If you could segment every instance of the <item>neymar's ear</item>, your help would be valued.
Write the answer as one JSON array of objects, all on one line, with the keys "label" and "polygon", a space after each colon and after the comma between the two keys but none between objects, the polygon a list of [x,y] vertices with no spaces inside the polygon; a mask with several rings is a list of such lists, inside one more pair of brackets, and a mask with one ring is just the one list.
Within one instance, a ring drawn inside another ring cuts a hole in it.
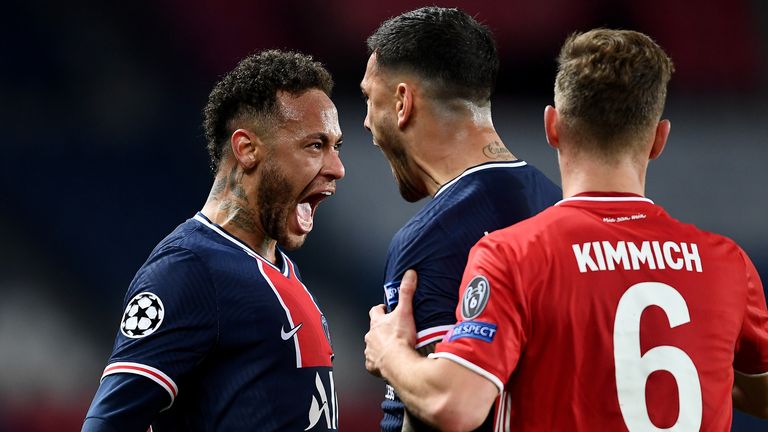
[{"label": "neymar's ear", "polygon": [[671,126],[671,121],[664,119],[659,122],[656,128],[654,139],[649,156],[649,159],[655,159],[659,157],[665,147],[670,132]]},{"label": "neymar's ear", "polygon": [[246,129],[238,129],[232,133],[230,140],[231,148],[234,156],[237,161],[245,170],[249,170],[255,167],[260,159],[264,151],[264,144],[258,135]]},{"label": "neymar's ear", "polygon": [[547,141],[552,148],[559,149],[559,138],[558,127],[559,117],[556,108],[550,105],[546,105],[544,113],[544,119],[545,133]]}]

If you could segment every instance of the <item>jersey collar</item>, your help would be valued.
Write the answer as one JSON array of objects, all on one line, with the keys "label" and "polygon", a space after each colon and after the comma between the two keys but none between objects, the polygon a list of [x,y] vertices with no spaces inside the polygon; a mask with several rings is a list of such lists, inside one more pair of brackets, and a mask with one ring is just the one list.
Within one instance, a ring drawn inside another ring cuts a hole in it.
[{"label": "jersey collar", "polygon": [[282,269],[279,268],[271,262],[257,253],[243,242],[238,239],[233,235],[229,233],[222,227],[212,222],[204,215],[200,211],[192,218],[242,249],[245,253],[254,258],[260,260],[269,265],[277,271],[288,277],[289,275],[288,259],[278,247],[276,252],[279,252],[282,262]]},{"label": "jersey collar", "polygon": [[444,184],[435,192],[433,198],[436,198],[444,191],[464,177],[479,171],[496,168],[502,168],[519,167],[527,165],[526,161],[518,160],[513,161],[501,162],[491,162],[485,163],[468,168],[463,173]]},{"label": "jersey collar", "polygon": [[563,203],[580,201],[595,202],[646,202],[651,204],[655,203],[651,200],[638,194],[622,192],[584,192],[559,201],[554,205],[559,205]]}]

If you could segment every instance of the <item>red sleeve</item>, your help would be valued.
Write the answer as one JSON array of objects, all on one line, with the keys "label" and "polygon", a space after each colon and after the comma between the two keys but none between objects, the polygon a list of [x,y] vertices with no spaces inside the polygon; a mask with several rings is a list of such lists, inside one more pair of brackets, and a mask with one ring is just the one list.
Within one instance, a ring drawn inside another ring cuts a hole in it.
[{"label": "red sleeve", "polygon": [[768,373],[768,313],[764,291],[760,278],[753,264],[742,250],[741,254],[746,266],[747,298],[746,310],[739,339],[737,343],[734,364],[734,369],[742,373],[750,375]]},{"label": "red sleeve", "polygon": [[496,240],[502,237],[492,234],[478,242],[471,250],[460,288],[460,300],[456,310],[457,324],[436,347],[436,351],[431,357],[450,359],[491,380],[501,391],[515,368],[526,341],[525,329],[527,325],[527,304],[517,270],[517,254],[512,246],[507,242]]}]

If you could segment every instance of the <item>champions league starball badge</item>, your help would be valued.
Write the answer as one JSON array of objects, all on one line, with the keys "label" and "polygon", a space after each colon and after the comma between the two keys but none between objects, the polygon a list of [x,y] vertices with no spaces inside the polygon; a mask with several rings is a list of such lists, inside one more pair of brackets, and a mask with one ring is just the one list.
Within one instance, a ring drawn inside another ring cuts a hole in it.
[{"label": "champions league starball badge", "polygon": [[462,300],[461,312],[462,316],[465,320],[471,320],[479,316],[486,307],[490,294],[490,285],[487,279],[483,276],[477,275],[469,282]]},{"label": "champions league starball badge", "polygon": [[150,335],[159,327],[163,320],[164,316],[164,307],[159,297],[152,293],[148,292],[139,293],[129,301],[121,321],[120,331],[127,337],[132,338],[141,338]]}]

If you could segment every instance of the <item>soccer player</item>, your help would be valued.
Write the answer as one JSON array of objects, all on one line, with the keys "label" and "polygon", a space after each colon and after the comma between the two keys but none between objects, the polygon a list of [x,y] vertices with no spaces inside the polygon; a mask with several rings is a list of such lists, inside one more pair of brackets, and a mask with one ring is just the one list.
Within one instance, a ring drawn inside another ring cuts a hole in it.
[{"label": "soccer player", "polygon": [[151,424],[154,431],[326,431],[338,429],[338,411],[332,369],[333,354],[326,318],[303,283],[295,263],[282,252],[300,247],[313,226],[313,217],[319,203],[335,192],[335,181],[345,176],[339,153],[342,139],[336,109],[329,96],[334,82],[323,66],[304,54],[271,50],[246,57],[212,89],[205,111],[204,128],[215,177],[210,194],[202,210],[178,227],[156,246],[133,280],[126,295],[121,322],[112,354],[82,428],[83,432],[146,431]]},{"label": "soccer player", "polygon": [[[561,197],[561,190],[537,169],[514,156],[503,143],[492,123],[490,98],[494,88],[499,64],[495,44],[488,29],[460,10],[434,7],[427,7],[402,14],[383,23],[368,39],[369,58],[361,89],[367,101],[365,127],[371,131],[374,142],[388,159],[403,198],[412,202],[428,196],[432,198],[394,237],[389,248],[385,272],[384,286],[387,309],[392,310],[398,302],[398,288],[406,269],[413,268],[419,271],[419,287],[415,300],[415,315],[418,338],[414,345],[426,356],[454,323],[460,281],[469,250],[483,235],[527,218],[553,204]],[[380,428],[386,432],[412,429],[401,402],[389,386],[382,407],[384,414]]]},{"label": "soccer player", "polygon": [[565,199],[535,217],[486,236],[472,248],[461,285],[461,302],[456,311],[457,324],[427,360],[411,348],[416,338],[410,310],[416,275],[409,271],[400,288],[400,307],[385,316],[383,304],[371,310],[371,328],[366,338],[366,367],[390,381],[411,412],[442,430],[472,430],[492,415],[495,431],[730,431],[733,406],[758,416],[768,416],[768,314],[762,284],[749,258],[733,241],[676,220],[643,195],[648,161],[662,153],[670,128],[669,120],[660,120],[673,64],[661,48],[647,36],[637,32],[600,29],[571,36],[562,47],[555,87],[555,105],[545,109],[545,129],[550,145],[557,149]]}]

